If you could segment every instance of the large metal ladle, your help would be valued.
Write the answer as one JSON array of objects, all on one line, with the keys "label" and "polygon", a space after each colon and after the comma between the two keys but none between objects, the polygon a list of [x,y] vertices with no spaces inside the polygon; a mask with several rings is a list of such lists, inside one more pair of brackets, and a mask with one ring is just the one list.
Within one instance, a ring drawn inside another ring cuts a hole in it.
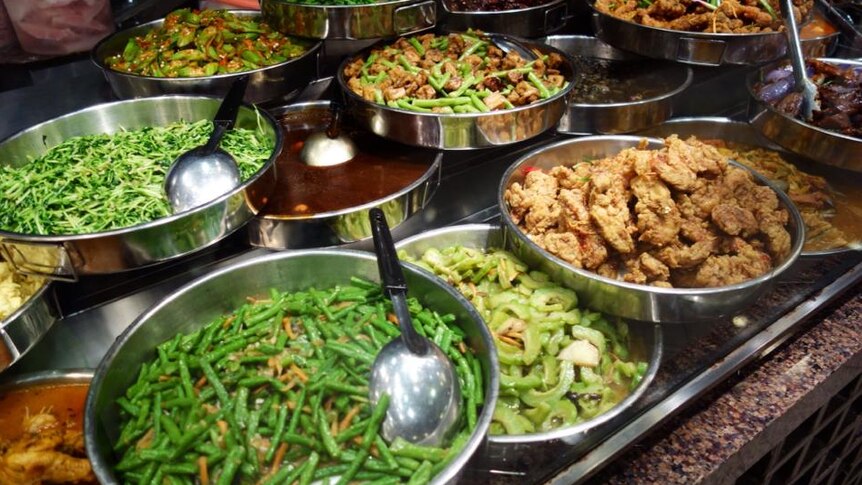
[{"label": "large metal ladle", "polygon": [[221,104],[213,120],[214,127],[211,136],[205,145],[190,150],[182,154],[173,162],[166,175],[165,188],[169,201],[175,213],[185,211],[209,202],[237,187],[241,181],[236,161],[231,155],[219,147],[221,139],[225,133],[233,127],[248,83],[248,75],[243,75],[234,82]]},{"label": "large metal ladle", "polygon": [[814,110],[819,110],[819,106],[816,99],[817,93],[817,86],[807,77],[807,71],[802,51],[800,38],[796,20],[793,14],[793,9],[792,0],[780,0],[781,14],[783,19],[788,40],[788,52],[793,70],[796,91],[802,95],[802,101],[800,109],[800,113],[805,121],[811,121]]},{"label": "large metal ladle", "polygon": [[343,134],[341,123],[343,110],[337,102],[333,101],[330,108],[331,116],[329,125],[325,131],[312,133],[305,139],[299,158],[307,165],[315,167],[325,167],[342,164],[354,158],[357,151],[356,146],[350,138]]},{"label": "large metal ladle", "polygon": [[369,214],[380,275],[383,282],[384,290],[390,298],[401,329],[401,337],[393,339],[380,350],[372,366],[370,381],[371,402],[376,403],[385,392],[391,399],[382,426],[383,438],[390,442],[399,437],[415,444],[438,446],[448,441],[457,430],[461,413],[461,391],[454,365],[441,349],[414,329],[406,301],[407,289],[403,274],[383,212],[375,207]]}]

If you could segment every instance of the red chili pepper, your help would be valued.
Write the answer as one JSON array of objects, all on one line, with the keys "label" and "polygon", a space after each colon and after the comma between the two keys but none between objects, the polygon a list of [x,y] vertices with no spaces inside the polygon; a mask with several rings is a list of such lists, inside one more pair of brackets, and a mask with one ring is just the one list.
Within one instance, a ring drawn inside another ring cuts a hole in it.
[{"label": "red chili pepper", "polygon": [[533,171],[540,170],[542,170],[538,167],[532,166],[526,166],[522,168],[522,170],[525,175]]}]

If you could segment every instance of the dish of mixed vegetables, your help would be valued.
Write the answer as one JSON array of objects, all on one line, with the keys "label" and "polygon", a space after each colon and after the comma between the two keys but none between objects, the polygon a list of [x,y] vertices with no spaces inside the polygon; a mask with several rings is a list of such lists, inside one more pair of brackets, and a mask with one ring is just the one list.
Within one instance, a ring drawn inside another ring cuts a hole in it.
[{"label": "dish of mixed vegetables", "polygon": [[[98,134],[72,137],[49,149],[45,154],[17,167],[6,165],[0,166],[0,230],[25,234],[50,235],[87,234],[129,227],[171,215],[172,211],[164,190],[166,172],[175,159],[184,152],[206,143],[212,130],[212,123],[206,119],[193,123],[179,122],[164,126],[119,131],[113,134]],[[235,128],[224,135],[221,147],[236,158],[242,180],[248,179],[263,166],[272,154],[274,142],[256,130]]]},{"label": "dish of mixed vegetables", "polygon": [[347,64],[343,73],[347,86],[351,91],[369,101],[395,108],[419,112],[450,113],[476,113],[509,109],[542,101],[557,95],[568,87],[569,83],[560,69],[564,62],[558,53],[538,54],[535,59],[527,60],[514,50],[505,52],[488,37],[477,32],[443,35],[427,34],[399,39],[392,44],[372,50],[366,58],[358,58]]},{"label": "dish of mixed vegetables", "polygon": [[281,63],[301,55],[307,50],[307,46],[276,31],[257,18],[238,16],[226,10],[202,10],[180,9],[167,15],[161,27],[154,28],[142,36],[130,38],[122,52],[105,59],[105,64],[113,70],[153,77],[197,77],[233,73],[252,70]]},{"label": "dish of mixed vegetables", "polygon": [[624,399],[641,382],[648,364],[631,356],[628,326],[620,320],[610,321],[601,314],[577,307],[576,293],[555,283],[543,272],[533,271],[509,252],[497,249],[486,250],[457,246],[441,249],[429,249],[417,259],[401,251],[402,259],[410,260],[445,279],[467,297],[483,317],[494,338],[500,363],[500,392],[489,432],[498,435],[515,435],[544,432],[586,421],[608,410]]},{"label": "dish of mixed vegetables", "polygon": [[388,406],[388,395],[373,404],[369,401],[370,366],[383,345],[400,335],[390,304],[378,285],[355,277],[349,286],[286,293],[272,290],[267,298],[254,300],[187,335],[180,334],[157,347],[157,357],[142,366],[137,380],[118,401],[122,429],[115,448],[121,458],[115,468],[124,483],[213,483],[304,484],[332,478],[339,484],[362,482],[424,484],[446,467],[466,443],[477,422],[477,412],[484,400],[481,365],[466,345],[464,332],[453,323],[453,315],[438,315],[412,298],[407,302],[417,330],[432,338],[456,364],[463,400],[460,433],[444,448],[414,445],[398,438],[387,444],[379,431]]}]

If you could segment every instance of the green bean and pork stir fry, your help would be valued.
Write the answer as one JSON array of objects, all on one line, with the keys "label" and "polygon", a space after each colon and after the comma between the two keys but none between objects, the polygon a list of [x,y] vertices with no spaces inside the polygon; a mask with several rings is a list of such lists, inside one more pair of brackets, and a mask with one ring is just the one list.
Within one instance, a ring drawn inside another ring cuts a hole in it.
[{"label": "green bean and pork stir fry", "polygon": [[181,9],[167,15],[162,26],[153,29],[142,36],[130,38],[122,52],[105,59],[106,65],[113,70],[154,77],[199,77],[248,71],[284,62],[304,53],[307,49],[303,44],[276,31],[257,19],[238,16],[226,10],[199,10]]},{"label": "green bean and pork stir fry", "polygon": [[491,434],[515,435],[547,431],[588,420],[608,410],[627,396],[643,377],[648,364],[636,360],[630,355],[627,326],[621,321],[612,323],[601,314],[578,308],[576,293],[551,281],[547,275],[538,271],[529,271],[528,267],[508,252],[501,250],[483,250],[455,246],[441,250],[429,249],[415,262],[448,281],[470,300],[484,318],[494,337],[500,362],[500,393],[490,429]]},{"label": "green bean and pork stir fry", "polygon": [[537,102],[555,96],[569,84],[558,68],[563,62],[560,55],[553,53],[528,61],[513,50],[506,53],[481,33],[472,32],[441,35],[427,34],[399,39],[394,43],[382,48],[373,49],[366,59],[358,58],[346,66],[343,73],[350,90],[369,101],[395,108],[419,112],[452,113],[476,113],[508,109]]},{"label": "green bean and pork stir fry", "polygon": [[[174,160],[184,152],[207,143],[213,124],[206,119],[193,123],[179,122],[164,126],[119,131],[113,134],[98,134],[72,137],[51,148],[44,154],[18,167],[7,165],[0,166],[0,229],[16,233],[48,235],[87,234],[128,227],[171,215],[172,211],[164,190],[166,172]],[[236,158],[242,180],[247,179],[260,169],[274,150],[273,142],[256,130],[236,128],[225,134],[220,146]]]},{"label": "green bean and pork stir fry", "polygon": [[418,446],[399,439],[387,444],[380,433],[380,426],[387,409],[389,395],[372,405],[368,396],[370,366],[381,347],[400,334],[389,300],[384,297],[379,285],[354,277],[349,285],[329,289],[292,292],[271,291],[268,299],[254,300],[186,335],[181,334],[157,347],[157,358],[141,367],[138,379],[119,400],[122,428],[115,449],[121,458],[115,468],[126,483],[192,483],[196,480],[221,485],[237,483],[277,484],[306,483],[331,478],[341,484],[360,482],[424,484],[444,468],[468,441],[484,398],[481,365],[466,345],[464,332],[453,324],[454,317],[430,311],[412,298],[407,301],[416,329],[436,342],[455,363],[462,390],[462,416],[460,432],[446,448]]}]

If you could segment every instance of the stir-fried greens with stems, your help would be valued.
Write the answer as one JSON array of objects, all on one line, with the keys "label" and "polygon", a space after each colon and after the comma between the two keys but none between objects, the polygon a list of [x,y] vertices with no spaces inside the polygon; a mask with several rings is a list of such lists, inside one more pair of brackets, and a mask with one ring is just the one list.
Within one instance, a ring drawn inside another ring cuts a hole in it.
[{"label": "stir-fried greens with stems", "polygon": [[399,39],[393,44],[372,50],[367,58],[357,58],[346,66],[343,73],[350,90],[367,100],[394,108],[417,112],[452,113],[477,113],[508,109],[538,102],[555,96],[567,88],[569,83],[559,69],[564,62],[559,53],[539,54],[535,60],[526,60],[513,50],[505,52],[480,31],[443,35],[427,34]]},{"label": "stir-fried greens with stems", "polygon": [[462,416],[460,432],[446,448],[418,446],[399,438],[386,444],[379,430],[390,400],[386,395],[373,406],[369,400],[369,371],[377,353],[389,341],[400,335],[389,299],[384,297],[379,285],[354,277],[350,285],[321,290],[282,292],[272,289],[267,299],[251,300],[229,315],[218,318],[187,335],[180,334],[157,347],[157,358],[141,366],[138,379],[117,402],[121,410],[121,433],[114,448],[121,458],[114,468],[126,483],[207,483],[305,484],[331,478],[342,484],[359,482],[420,484],[428,482],[460,452],[476,425],[477,413],[484,400],[482,366],[466,345],[464,332],[453,324],[453,315],[438,315],[412,298],[407,302],[417,330],[437,343],[453,361],[462,387]]},{"label": "stir-fried greens with stems", "polygon": [[410,260],[444,278],[470,300],[485,320],[494,337],[500,363],[500,392],[489,433],[515,435],[548,431],[586,421],[606,411],[621,401],[638,385],[646,371],[647,364],[633,358],[630,352],[628,326],[622,321],[611,322],[599,313],[578,308],[576,293],[553,282],[545,273],[533,271],[507,251],[495,249],[487,251],[459,246],[441,249],[429,249],[416,260],[401,252],[402,259]]},{"label": "stir-fried greens with stems", "polygon": [[307,50],[307,46],[276,31],[256,18],[239,16],[226,10],[200,10],[180,9],[167,15],[162,26],[152,29],[144,35],[130,38],[122,52],[105,59],[105,64],[113,70],[154,77],[199,77],[248,71],[284,62],[302,54]]},{"label": "stir-fried greens with stems", "polygon": [[[0,166],[0,230],[24,234],[53,235],[87,234],[129,227],[171,215],[172,210],[164,190],[166,172],[175,159],[182,153],[206,143],[212,131],[212,123],[206,119],[193,123],[179,122],[163,126],[119,131],[112,134],[98,134],[72,137],[49,149],[46,153],[18,167],[7,165]],[[259,170],[272,154],[274,142],[257,130],[235,128],[225,134],[220,146],[236,159],[242,180],[246,180]]]}]

